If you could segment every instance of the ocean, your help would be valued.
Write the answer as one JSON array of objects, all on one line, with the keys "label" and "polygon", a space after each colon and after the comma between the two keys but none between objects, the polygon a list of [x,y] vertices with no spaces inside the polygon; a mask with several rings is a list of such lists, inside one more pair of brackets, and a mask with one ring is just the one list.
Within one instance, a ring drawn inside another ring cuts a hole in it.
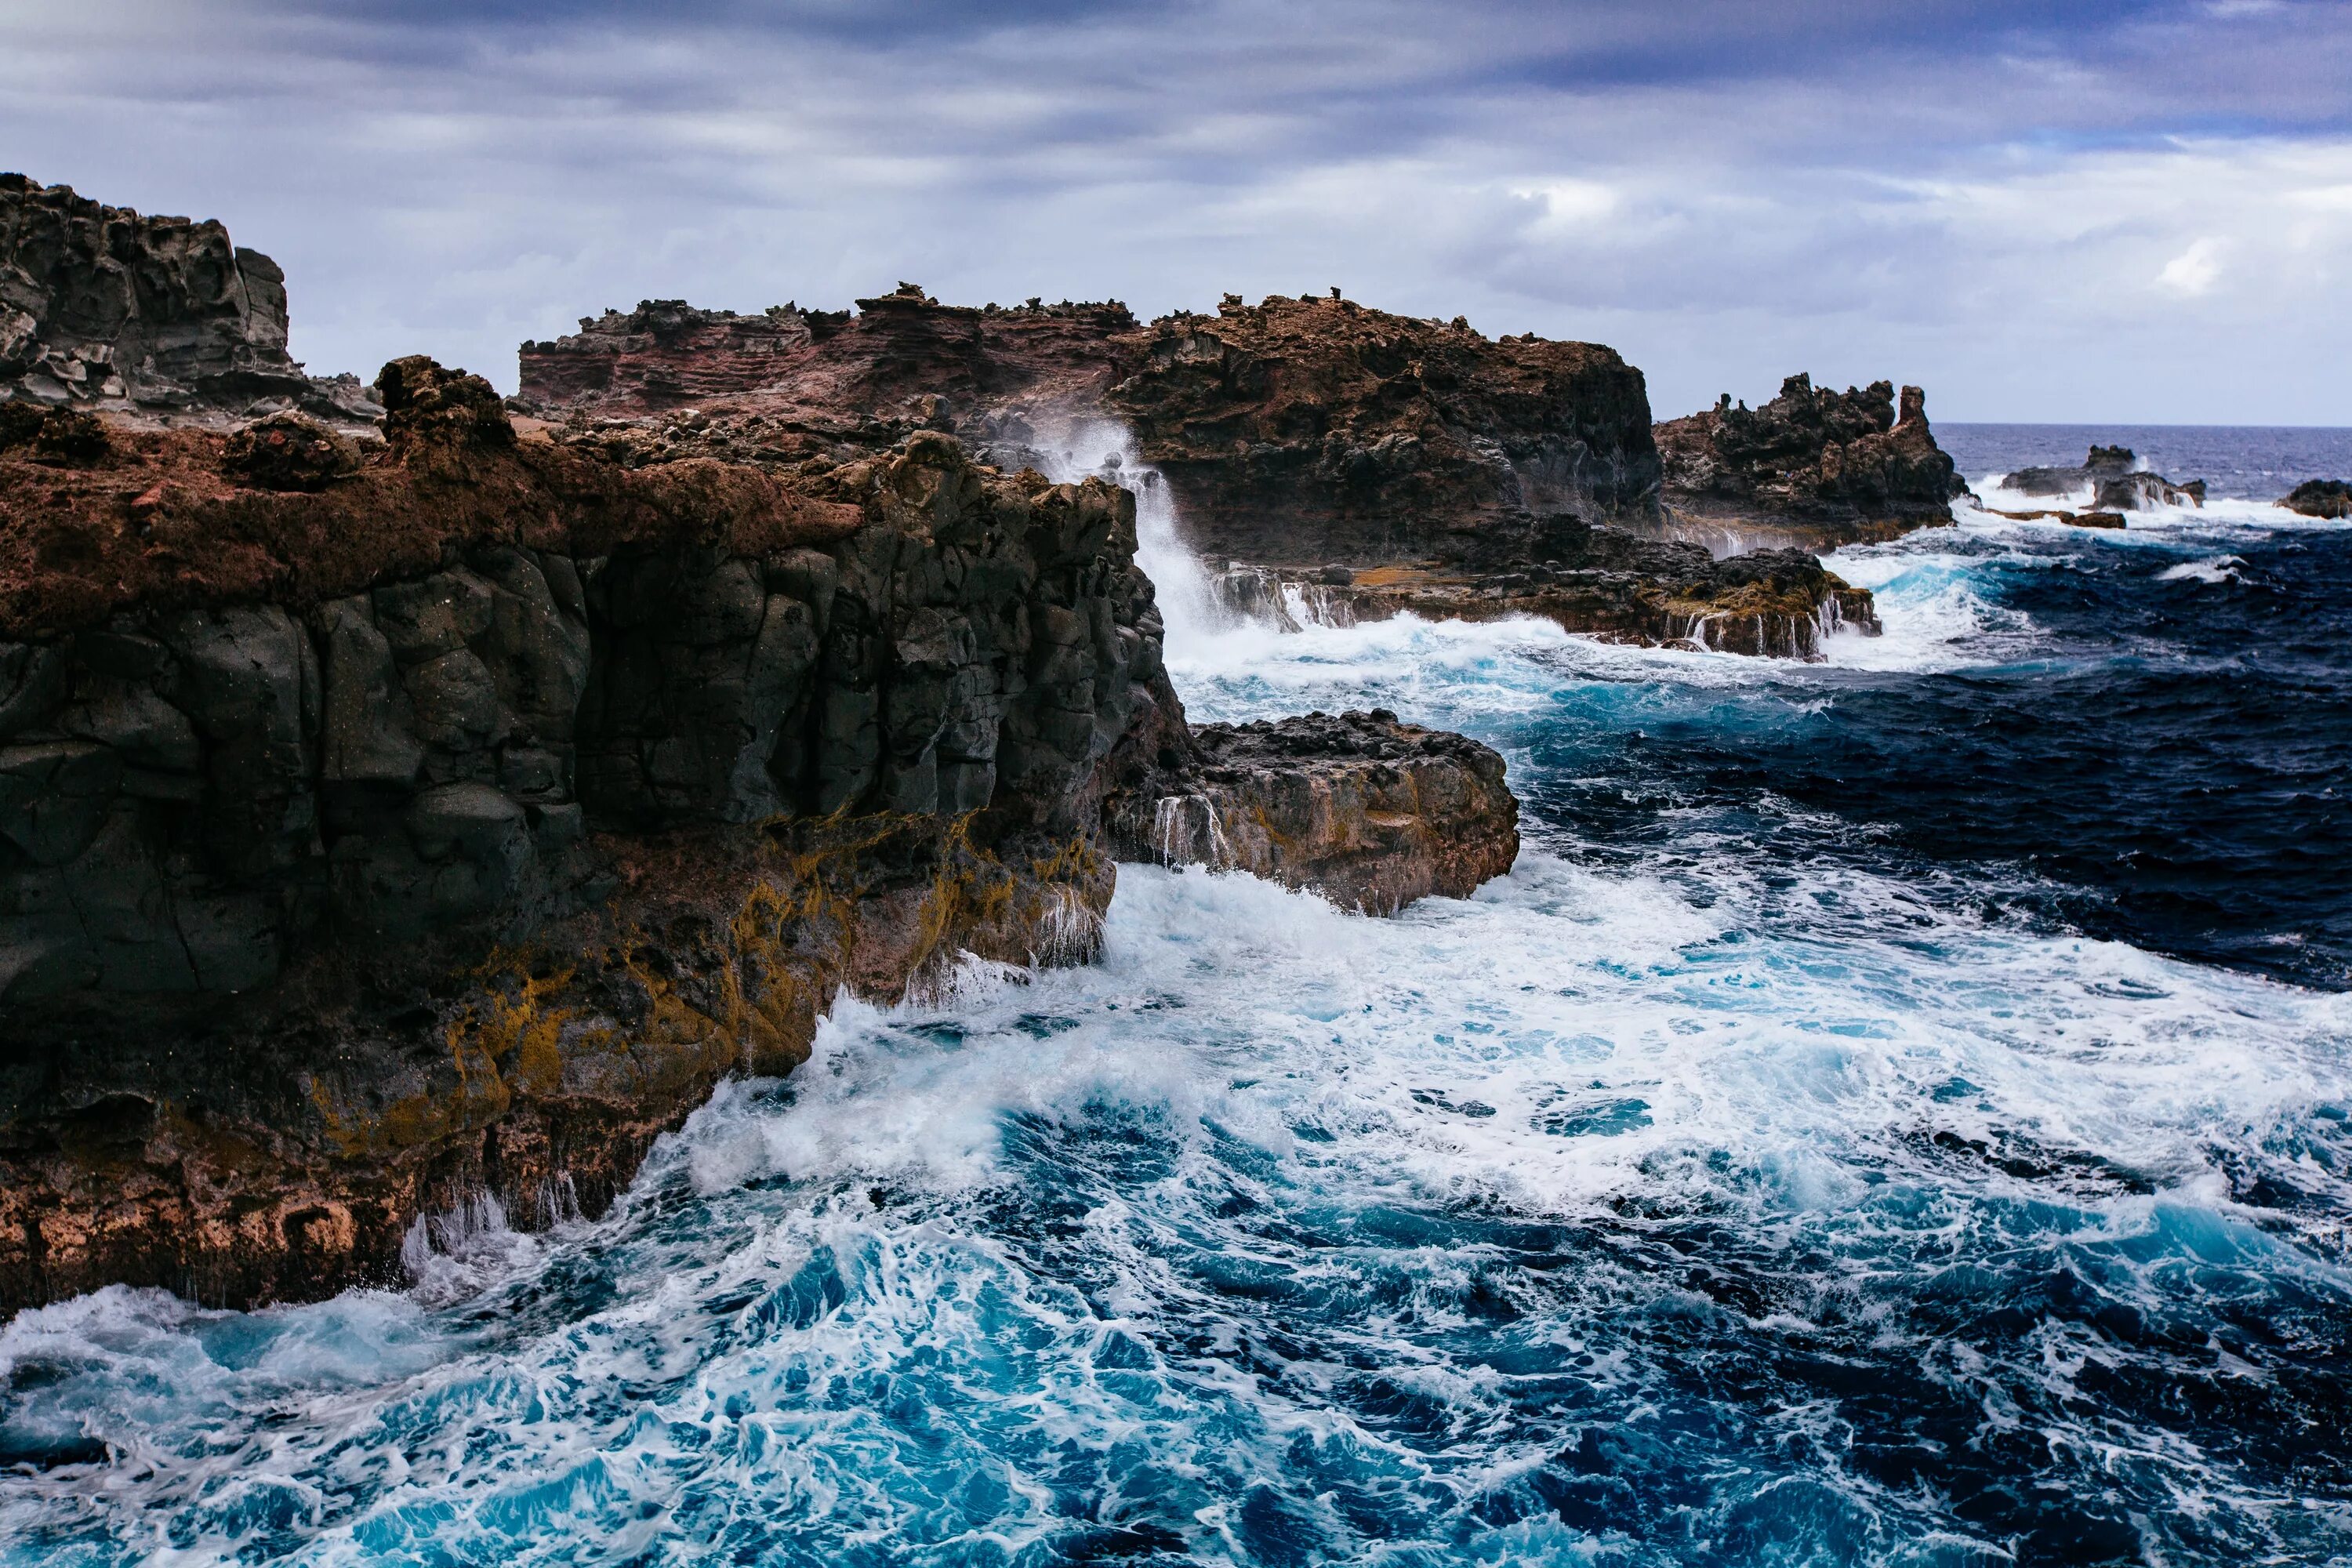
[{"label": "ocean", "polygon": [[523,1237],[488,1206],[420,1237],[413,1288],[238,1314],[120,1288],[21,1315],[0,1331],[0,1563],[1846,1564],[2326,1563],[2352,1557],[2352,525],[2299,520],[2267,504],[2297,479],[2352,474],[2352,433],[1946,426],[1938,434],[1972,479],[2118,441],[2214,499],[2111,533],[1980,514],[1829,560],[1879,595],[1885,637],[1839,636],[1819,665],[1597,644],[1530,621],[1270,631],[1206,626],[1163,517],[1146,541],[1171,616],[1170,668],[1196,719],[1382,705],[1496,745],[1525,804],[1520,866],[1477,894],[1372,921],[1241,876],[1124,867],[1100,963],[1029,975],[977,966],[927,1006],[838,1005],[799,1073],[722,1089],[602,1220]]}]

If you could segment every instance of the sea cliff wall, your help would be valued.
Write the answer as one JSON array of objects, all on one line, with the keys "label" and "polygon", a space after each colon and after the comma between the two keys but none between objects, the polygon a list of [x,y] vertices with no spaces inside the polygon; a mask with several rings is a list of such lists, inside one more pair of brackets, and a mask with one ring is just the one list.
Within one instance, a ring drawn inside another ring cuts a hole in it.
[{"label": "sea cliff wall", "polygon": [[888,999],[939,977],[966,952],[1022,963],[1085,957],[1114,880],[1098,833],[1104,801],[1189,744],[1163,673],[1150,584],[1133,565],[1133,498],[1114,487],[1000,475],[935,436],[809,485],[697,461],[633,475],[544,442],[516,439],[485,384],[410,361],[387,370],[390,447],[319,494],[240,484],[211,434],[115,432],[102,456],[72,468],[0,456],[0,1011],[14,1046],[0,1071],[0,1300],[18,1303],[129,1279],[226,1301],[310,1293],[385,1274],[416,1219],[488,1190],[521,1215],[609,1194],[653,1132],[677,1121],[725,1072],[789,1068],[837,985]]}]

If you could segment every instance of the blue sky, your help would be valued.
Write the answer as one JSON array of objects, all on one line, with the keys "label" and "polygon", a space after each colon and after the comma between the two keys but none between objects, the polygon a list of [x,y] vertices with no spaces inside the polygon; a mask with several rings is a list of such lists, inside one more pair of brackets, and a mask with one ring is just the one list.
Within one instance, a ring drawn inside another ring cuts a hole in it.
[{"label": "blue sky", "polygon": [[1922,383],[1939,418],[2351,424],[2352,6],[2342,0],[2203,0],[2128,4],[1691,0],[1680,5],[1091,0],[669,4],[274,0],[0,0],[0,164],[139,209],[216,216],[289,269],[296,351],[317,370],[360,370],[418,349],[513,384],[515,343],[649,295],[750,310],[790,299],[834,307],[911,278],[949,300],[1121,297],[1142,312],[1338,285],[1371,305],[1613,343],[1646,371],[1661,417],[1733,395],[1757,401],[1795,369],[1840,384],[1882,377]]}]

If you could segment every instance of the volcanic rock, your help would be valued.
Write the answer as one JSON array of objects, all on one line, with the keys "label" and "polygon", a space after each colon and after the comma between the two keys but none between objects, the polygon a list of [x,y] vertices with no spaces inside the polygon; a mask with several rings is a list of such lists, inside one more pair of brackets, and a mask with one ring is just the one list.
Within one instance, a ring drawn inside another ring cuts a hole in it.
[{"label": "volcanic rock", "polygon": [[251,433],[120,430],[94,466],[60,471],[0,454],[0,1309],[127,1279],[234,1303],[313,1294],[391,1277],[417,1219],[491,1193],[521,1222],[608,1201],[656,1133],[677,1122],[725,1073],[790,1068],[838,987],[887,1000],[941,981],[968,952],[1015,963],[1085,957],[1113,884],[1100,825],[1130,781],[1190,756],[1124,490],[997,475],[939,436],[798,484],[743,466],[685,459],[637,473],[544,438],[496,440],[474,381],[410,360],[395,367],[392,449],[315,492],[278,488]]},{"label": "volcanic rock", "polygon": [[266,255],[233,245],[220,223],[140,214],[82,198],[66,185],[41,186],[20,174],[0,174],[0,398],[135,415],[151,421],[209,423],[295,407],[338,423],[364,423],[377,414],[354,377],[311,378],[288,354],[288,304],[283,273]]},{"label": "volcanic rock", "polygon": [[2352,484],[2341,479],[2315,479],[2303,482],[2280,501],[2280,505],[2301,515],[2322,519],[2344,519],[2352,516]]},{"label": "volcanic rock", "polygon": [[1493,620],[1523,614],[1547,619],[1572,632],[1637,644],[1693,646],[1714,651],[1808,659],[1822,657],[1822,638],[1846,628],[1875,636],[1881,629],[1870,591],[1850,586],[1808,552],[1792,548],[1762,550],[1717,561],[1698,543],[1643,538],[1567,517],[1536,520],[1517,544],[1503,543],[1499,555],[1523,563],[1511,569],[1491,559],[1486,571],[1415,566],[1381,566],[1348,571],[1343,583],[1326,573],[1297,575],[1235,562],[1211,581],[1219,601],[1238,616],[1295,627],[1298,619],[1343,626],[1410,613],[1432,619]]},{"label": "volcanic rock", "polygon": [[1658,425],[1655,431],[1667,508],[1675,514],[1699,521],[1805,524],[1824,542],[1873,537],[1950,519],[1949,501],[1967,491],[1950,459],[1935,443],[1919,387],[1903,387],[1898,409],[1895,386],[1885,381],[1841,394],[1813,387],[1807,374],[1787,377],[1779,395],[1753,411],[1724,395],[1716,408]]},{"label": "volcanic rock", "polygon": [[[950,428],[1003,467],[1092,468],[1085,441],[1131,441],[1142,469],[1100,468],[1114,483],[1168,486],[1187,542],[1213,559],[1238,563],[1219,583],[1228,606],[1282,624],[1292,586],[1328,616],[1542,614],[1578,632],[1812,656],[1824,628],[1876,628],[1867,593],[1843,585],[1813,562],[1717,572],[1687,549],[1656,552],[1601,520],[1654,528],[1658,471],[1641,375],[1606,348],[1523,337],[1489,341],[1466,327],[1376,311],[1339,298],[1227,300],[1215,318],[1182,311],[1140,326],[1121,304],[949,308],[908,283],[847,315],[781,308],[750,318],[656,300],[584,322],[578,336],[523,347],[523,404],[565,421],[559,437],[636,468],[697,455],[792,468],[837,465],[921,429]],[[1384,574],[1379,592],[1345,592],[1356,573]],[[1560,587],[1546,573],[1608,573]]]},{"label": "volcanic rock", "polygon": [[1608,348],[1526,337],[1490,341],[1464,326],[1393,315],[1342,300],[1270,298],[1254,308],[1231,298],[1215,318],[1183,311],[1140,325],[1121,303],[951,308],[905,284],[896,293],[858,300],[856,317],[779,307],[757,318],[697,310],[666,300],[583,321],[580,335],[522,348],[521,401],[543,414],[640,417],[693,406],[703,417],[750,426],[782,456],[803,455],[816,440],[899,439],[914,428],[949,428],[1006,467],[1041,466],[1078,439],[1088,421],[1115,420],[1132,435],[1139,457],[1165,475],[1196,548],[1276,564],[1374,549],[1393,555],[1451,554],[1483,529],[1548,510],[1645,519],[1654,516],[1657,476],[1642,377]]},{"label": "volcanic rock", "polygon": [[1504,761],[1495,751],[1465,736],[1403,724],[1388,710],[1328,716],[1319,712],[1273,721],[1192,727],[1195,763],[1155,774],[1149,787],[1131,792],[1108,816],[1113,842],[1122,858],[1244,870],[1297,888],[1314,888],[1345,907],[1384,915],[1425,896],[1463,897],[1510,868],[1518,851],[1517,803],[1506,785]]},{"label": "volcanic rock", "polygon": [[2202,507],[2207,487],[2201,479],[2180,485],[2137,468],[2137,457],[2128,447],[2094,445],[2082,467],[2031,467],[2003,476],[1998,489],[2037,497],[2060,497],[2089,492],[2091,510],[2108,514],[2161,507]]}]

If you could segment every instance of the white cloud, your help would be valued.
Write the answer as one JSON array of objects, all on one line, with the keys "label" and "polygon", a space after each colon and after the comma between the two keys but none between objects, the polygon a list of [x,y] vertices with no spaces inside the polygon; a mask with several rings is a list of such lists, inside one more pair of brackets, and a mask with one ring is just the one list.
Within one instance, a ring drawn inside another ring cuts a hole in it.
[{"label": "white cloud", "polygon": [[2210,237],[2200,237],[2166,263],[2156,278],[2157,286],[2183,298],[2197,298],[2210,293],[2221,275],[2222,241]]}]

